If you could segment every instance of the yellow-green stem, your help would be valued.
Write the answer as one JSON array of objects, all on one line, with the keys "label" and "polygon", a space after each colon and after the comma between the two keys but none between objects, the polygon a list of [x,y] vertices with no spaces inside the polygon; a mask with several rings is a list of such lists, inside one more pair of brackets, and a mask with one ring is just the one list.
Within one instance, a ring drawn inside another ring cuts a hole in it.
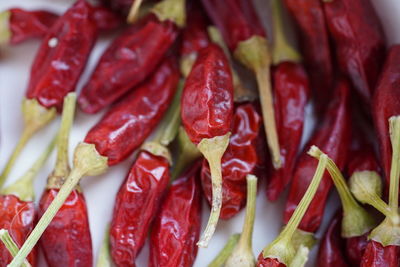
[{"label": "yellow-green stem", "polygon": [[186,4],[185,6],[186,1],[184,0],[163,0],[155,5],[151,12],[155,14],[158,18],[161,21],[170,20],[176,24],[178,26],[182,28],[185,26],[186,20]]},{"label": "yellow-green stem", "polygon": [[[8,230],[2,229],[0,231],[0,239],[9,252],[13,257],[18,253],[19,249],[17,245],[12,238],[9,233]],[[25,260],[22,266],[26,267],[30,267],[31,266],[29,262],[26,260]]]},{"label": "yellow-green stem", "polygon": [[132,23],[133,23],[137,20],[139,12],[140,7],[143,1],[144,0],[134,0],[129,11],[128,17],[127,18],[127,22],[131,24]]},{"label": "yellow-green stem", "polygon": [[216,258],[207,266],[210,267],[219,267],[223,266],[228,258],[231,254],[233,250],[238,242],[240,237],[240,234],[233,234],[229,239],[225,246],[223,248],[218,254]]},{"label": "yellow-green stem", "polygon": [[9,43],[12,34],[10,28],[10,22],[11,12],[7,10],[5,11],[0,12],[0,45],[7,44]]},{"label": "yellow-green stem", "polygon": [[109,234],[109,230],[110,226],[108,224],[107,226],[104,235],[103,241],[100,250],[97,262],[96,267],[112,267],[112,262],[110,253]]}]

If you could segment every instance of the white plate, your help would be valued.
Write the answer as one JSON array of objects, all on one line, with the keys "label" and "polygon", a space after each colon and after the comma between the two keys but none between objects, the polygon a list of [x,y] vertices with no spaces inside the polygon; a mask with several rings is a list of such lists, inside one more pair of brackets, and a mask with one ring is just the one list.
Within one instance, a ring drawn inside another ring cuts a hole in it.
[{"label": "white plate", "polygon": [[[22,129],[22,119],[20,109],[20,104],[24,95],[29,75],[30,66],[39,45],[39,41],[31,41],[17,46],[2,49],[0,59],[0,123],[1,127],[0,162],[0,170],[4,165],[6,160],[18,139]],[[82,184],[88,205],[94,254],[96,258],[102,240],[105,226],[110,221],[115,195],[132,162],[132,157],[115,167],[110,168],[106,174],[98,177],[91,177],[83,179]],[[275,238],[280,228],[282,212],[284,205],[284,197],[274,204],[267,202],[263,183],[259,189],[260,193],[257,200],[257,215],[254,231],[253,249],[256,257],[265,245]],[[217,231],[208,248],[199,250],[195,266],[201,267],[207,265],[215,256],[231,234],[236,232],[240,232],[244,217],[244,212],[242,212],[230,221],[221,221],[218,226]],[[22,154],[8,181],[10,183],[24,173],[45,146],[55,132],[60,120],[57,120],[34,137]],[[373,0],[384,26],[389,44],[400,42],[400,0]],[[0,0],[0,11],[15,6],[31,9],[44,8],[62,13],[73,1],[61,0],[24,0],[10,1]],[[99,119],[101,115],[89,116],[78,112],[71,138],[70,146],[71,152],[77,143],[84,138],[86,133]],[[112,36],[102,36],[96,46],[92,54],[87,68],[79,84],[78,89],[86,81],[100,55]],[[35,183],[35,192],[39,197],[45,185],[47,176],[53,168],[54,162],[54,156],[41,171]],[[334,203],[339,202],[334,195],[329,201],[329,208],[319,234],[324,229],[333,209]],[[147,266],[148,254],[147,246],[145,246],[136,262],[138,266]],[[204,204],[203,224],[204,228],[208,217],[208,206]],[[317,249],[313,249],[308,266],[314,266],[315,253]],[[265,1],[257,0],[261,7]],[[311,121],[309,119],[307,128],[310,129]],[[42,259],[40,266],[46,266]],[[266,14],[262,10],[259,14]]]}]

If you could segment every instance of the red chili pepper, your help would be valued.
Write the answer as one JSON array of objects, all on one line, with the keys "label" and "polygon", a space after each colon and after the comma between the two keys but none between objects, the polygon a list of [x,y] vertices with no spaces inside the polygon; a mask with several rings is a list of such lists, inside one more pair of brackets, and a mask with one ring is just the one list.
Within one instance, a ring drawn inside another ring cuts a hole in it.
[{"label": "red chili pepper", "polygon": [[111,254],[114,262],[117,266],[133,266],[137,255],[142,247],[147,236],[150,225],[159,207],[161,199],[169,181],[169,164],[165,157],[156,156],[146,151],[141,151],[117,194],[110,231]]},{"label": "red chili pepper", "polygon": [[400,115],[400,104],[398,100],[400,97],[400,92],[398,84],[400,81],[400,45],[397,45],[390,48],[380,79],[376,87],[376,90],[373,101],[373,115],[376,131],[380,145],[380,157],[385,176],[386,186],[389,186],[390,176],[390,171],[392,152],[389,135],[389,128],[388,119],[394,115]]},{"label": "red chili pepper", "polygon": [[386,52],[385,43],[385,38],[382,26],[378,17],[370,1],[368,0],[336,0],[334,1],[325,1],[323,4],[327,23],[331,36],[335,43],[335,47],[340,68],[350,79],[354,87],[367,103],[370,104],[377,80],[380,73]]},{"label": "red chili pepper", "polygon": [[[156,68],[174,42],[179,32],[179,27],[184,23],[180,21],[184,15],[184,3],[176,3],[170,0],[164,0],[155,7],[154,11],[126,30],[111,43],[99,60],[96,67],[87,83],[84,87],[79,97],[79,103],[82,110],[88,113],[95,113],[118,99],[149,76]],[[175,5],[172,14],[166,14],[168,5]],[[157,6],[164,7],[157,10]]]},{"label": "red chili pepper", "polygon": [[262,254],[260,254],[258,258],[258,260],[256,266],[259,267],[286,267],[286,265],[282,263],[278,260],[274,258],[263,258]]},{"label": "red chili pepper", "polygon": [[42,10],[37,10],[31,11],[25,10],[18,8],[11,8],[11,9],[4,11],[0,13],[0,19],[1,23],[5,24],[7,28],[3,29],[4,32],[1,32],[0,43],[9,43],[14,45],[30,39],[42,37],[46,35],[49,30],[58,19],[58,15],[48,11]]},{"label": "red chili pepper", "polygon": [[199,175],[200,161],[192,166],[173,183],[170,188],[164,199],[159,212],[155,219],[151,234],[149,266],[153,267],[160,266],[164,267],[187,266],[192,266],[197,254],[197,248],[196,243],[199,238],[201,227],[201,209],[202,211],[201,187],[199,183]]},{"label": "red chili pepper", "polygon": [[298,27],[301,46],[305,61],[305,64],[310,75],[311,84],[315,95],[317,107],[321,110],[324,110],[333,96],[333,67],[331,51],[325,18],[321,2],[320,0],[283,0],[290,13],[294,19]]},{"label": "red chili pepper", "polygon": [[371,240],[368,244],[362,258],[361,262],[360,267],[380,267],[384,266],[387,267],[395,267],[400,266],[400,246],[388,245],[390,246],[383,247],[383,245],[378,242]]},{"label": "red chili pepper", "polygon": [[[255,174],[258,166],[261,160],[257,151],[259,143],[258,138],[262,124],[261,117],[251,103],[238,105],[235,109],[232,128],[232,133],[228,147],[223,156],[221,161],[222,169],[222,206],[220,216],[221,219],[228,219],[234,216],[243,208],[246,203],[247,182],[246,179],[247,174]],[[202,168],[201,177],[203,191],[209,203],[212,204],[212,188],[210,168],[207,161],[204,159]]]},{"label": "red chili pepper", "polygon": [[345,255],[345,241],[341,237],[341,223],[342,215],[341,217],[341,211],[334,216],[329,225],[326,231],[322,240],[319,248],[317,262],[317,266],[322,267],[345,267],[350,266],[348,261]]},{"label": "red chili pepper", "polygon": [[133,151],[139,147],[157,125],[166,111],[172,99],[179,80],[179,73],[175,56],[170,56],[161,64],[151,78],[137,88],[125,98],[118,103],[108,111],[105,115],[88,133],[84,141],[90,144],[95,144],[97,151],[102,155],[108,158],[108,163],[110,166],[118,163],[127,158]]},{"label": "red chili pepper", "polygon": [[[340,169],[343,169],[346,162],[346,158],[351,135],[349,98],[349,85],[346,80],[340,79],[337,84],[335,91],[336,95],[326,112],[323,119],[306,146],[306,150],[302,153],[298,160],[295,170],[285,210],[284,221],[286,224],[306,190],[317,162],[306,154],[307,149],[312,145],[318,146],[338,165]],[[315,198],[311,204],[299,227],[302,230],[313,233],[318,229],[321,223],[327,198],[332,186],[332,181],[327,172],[320,185]]]},{"label": "red chili pepper", "polygon": [[93,20],[94,20],[99,30],[104,31],[113,30],[117,28],[122,25],[123,25],[124,22],[122,18],[117,14],[107,8],[103,6],[94,6]]},{"label": "red chili pepper", "polygon": [[[75,189],[68,197],[66,201],[41,237],[40,244],[45,256],[48,266],[83,266],[93,266],[92,242],[89,225],[86,203],[85,199],[80,189]],[[39,205],[39,216],[41,217],[55,197],[58,193],[60,189],[52,188],[48,188],[42,195]]]}]

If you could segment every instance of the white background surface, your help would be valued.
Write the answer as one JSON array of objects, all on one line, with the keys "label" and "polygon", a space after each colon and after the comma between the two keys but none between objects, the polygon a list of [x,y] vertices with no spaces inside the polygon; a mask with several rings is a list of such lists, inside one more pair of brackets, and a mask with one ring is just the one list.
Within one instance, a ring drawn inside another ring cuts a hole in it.
[{"label": "white background surface", "polygon": [[[7,47],[1,48],[0,65],[0,128],[1,135],[0,154],[0,169],[4,167],[5,162],[18,139],[22,129],[22,119],[20,109],[20,104],[25,92],[31,63],[40,42],[35,40],[13,47]],[[115,167],[110,168],[108,172],[102,176],[85,178],[81,183],[85,194],[88,205],[93,246],[94,257],[96,257],[102,240],[105,226],[110,220],[114,203],[115,195],[133,160],[133,156],[129,159]],[[263,247],[274,239],[279,231],[285,195],[276,203],[272,204],[267,201],[265,195],[265,182],[259,188],[253,246],[254,253],[257,257]],[[207,249],[200,249],[195,263],[196,267],[205,266],[213,259],[230,235],[236,232],[240,232],[244,218],[244,212],[242,212],[229,221],[220,221],[216,233]],[[25,172],[38,156],[56,131],[59,124],[59,118],[48,127],[34,137],[23,152],[10,177],[7,184],[12,182]],[[400,0],[372,0],[383,23],[389,44],[400,43]],[[0,0],[0,11],[12,7],[21,7],[29,9],[38,8],[45,8],[61,13],[74,1],[68,0],[16,0],[12,1]],[[101,114],[89,116],[78,111],[71,137],[70,146],[71,153],[76,144],[83,139],[86,133],[100,118]],[[113,35],[103,36],[97,43],[87,68],[78,86],[78,91],[87,80],[99,56]],[[46,182],[47,176],[51,171],[54,165],[54,155],[39,174],[35,183],[35,192],[39,199]],[[138,267],[147,266],[148,250],[146,245],[136,262]],[[333,211],[333,207],[338,201],[336,196],[332,196],[329,201],[330,212],[327,212],[321,232],[325,227]],[[203,227],[205,227],[208,216],[208,207],[204,202]],[[263,0],[257,0],[262,8],[258,8],[261,14],[266,14],[268,9],[263,6]],[[308,266],[314,266],[314,260],[317,249],[313,249]],[[311,130],[312,119],[307,120],[307,132]],[[45,266],[42,259],[40,266]]]}]

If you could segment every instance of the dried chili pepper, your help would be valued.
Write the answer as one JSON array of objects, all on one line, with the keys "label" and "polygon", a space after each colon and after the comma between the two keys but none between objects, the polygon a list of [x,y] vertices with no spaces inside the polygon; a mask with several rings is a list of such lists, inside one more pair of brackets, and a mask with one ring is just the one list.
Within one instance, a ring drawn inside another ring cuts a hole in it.
[{"label": "dried chili pepper", "polygon": [[46,35],[49,30],[58,19],[58,15],[48,11],[42,10],[36,10],[30,11],[18,8],[11,8],[11,9],[4,11],[0,13],[0,24],[4,26],[0,28],[3,30],[0,34],[0,44],[17,44],[30,39],[42,37]]},{"label": "dried chili pepper", "polygon": [[381,77],[377,85],[373,103],[373,117],[377,135],[380,145],[380,150],[381,164],[383,168],[385,176],[386,186],[389,186],[390,176],[390,170],[392,153],[389,135],[388,119],[392,116],[396,115],[400,115],[400,104],[398,100],[400,96],[400,91],[398,85],[400,81],[400,45],[390,47]]},{"label": "dried chili pepper", "polygon": [[320,245],[318,252],[317,262],[317,266],[322,267],[335,267],[339,266],[342,267],[346,267],[350,266],[348,261],[346,258],[344,250],[345,245],[345,241],[340,237],[341,229],[341,214],[339,211],[333,218],[330,223],[325,233]]},{"label": "dried chili pepper", "polygon": [[267,139],[273,165],[277,169],[281,167],[281,159],[279,153],[279,143],[276,126],[270,80],[270,69],[271,57],[265,32],[252,5],[252,3],[246,0],[228,0],[224,1],[214,0],[201,0],[210,18],[219,29],[229,48],[236,58],[245,66],[255,72],[258,84],[260,96],[260,100]]},{"label": "dried chili pepper", "polygon": [[107,8],[103,6],[93,6],[94,10],[92,16],[96,24],[98,29],[102,31],[106,31],[113,30],[117,28],[122,25],[123,25],[123,21],[119,15],[113,12]]},{"label": "dried chili pepper", "polygon": [[[30,80],[27,88],[26,97],[23,101],[22,108],[25,123],[23,131],[19,141],[7,163],[0,177],[0,187],[4,182],[17,158],[25,145],[33,134],[50,122],[56,116],[56,109],[61,110],[62,106],[63,100],[67,93],[74,90],[77,82],[86,64],[88,58],[97,36],[97,28],[91,16],[94,9],[85,0],[79,0],[59,18],[49,30],[43,40],[31,68]],[[83,29],[86,34],[81,34]]]},{"label": "dried chili pepper", "polygon": [[173,183],[170,188],[164,199],[159,212],[154,221],[153,228],[151,234],[149,265],[153,267],[160,266],[164,267],[187,266],[192,266],[197,254],[197,249],[196,242],[198,241],[201,229],[201,210],[202,206],[201,197],[201,189],[199,181],[199,176],[200,162],[197,162],[192,166]]},{"label": "dried chili pepper", "polygon": [[327,27],[325,22],[325,18],[322,5],[320,0],[284,0],[285,5],[294,19],[298,27],[302,53],[304,56],[304,62],[310,76],[311,87],[312,87],[315,97],[315,102],[319,110],[324,110],[333,96],[333,82],[334,78],[332,57]]},{"label": "dried chili pepper", "polygon": [[300,59],[296,50],[292,47],[284,33],[281,2],[277,0],[272,1],[273,8],[274,34],[273,55],[275,67],[273,69],[272,74],[274,97],[275,116],[280,146],[280,156],[282,160],[282,167],[279,169],[273,169],[267,185],[267,195],[269,200],[275,201],[289,183],[293,173],[301,140],[305,118],[305,107],[307,103],[309,90],[309,84],[307,75],[302,65],[299,63]]},{"label": "dried chili pepper", "polygon": [[233,111],[233,86],[231,73],[229,63],[224,53],[221,48],[214,44],[211,44],[205,48],[201,49],[190,73],[186,80],[181,102],[181,116],[183,125],[190,139],[198,148],[208,161],[210,165],[212,184],[213,197],[211,213],[207,227],[198,244],[200,246],[207,246],[209,241],[213,234],[220,214],[222,199],[222,184],[221,159],[228,145],[229,141]]},{"label": "dried chili pepper", "polygon": [[400,265],[400,247],[396,245],[392,245],[384,246],[379,242],[371,240],[368,244],[364,253],[360,267],[378,267],[382,266],[395,267]]},{"label": "dried chili pepper", "polygon": [[[232,134],[230,138],[229,144],[221,160],[222,172],[222,206],[220,216],[221,219],[229,219],[238,213],[244,206],[246,202],[246,176],[249,174],[256,174],[257,168],[261,161],[260,156],[257,152],[257,148],[259,144],[258,138],[262,123],[261,117],[255,108],[251,103],[236,105],[232,125]],[[201,179],[204,193],[209,203],[212,204],[212,186],[210,169],[207,160],[204,159],[201,174]]]},{"label": "dried chili pepper", "polygon": [[96,67],[87,83],[84,87],[79,97],[79,103],[82,110],[88,113],[95,113],[118,99],[124,94],[137,85],[150,75],[158,65],[174,42],[179,32],[179,27],[184,26],[185,16],[185,0],[164,0],[155,6],[151,13],[136,24],[132,25],[113,41],[103,54],[99,60]]},{"label": "dried chili pepper", "polygon": [[339,65],[341,69],[350,79],[354,87],[363,98],[366,103],[370,104],[377,80],[380,73],[386,52],[385,43],[385,38],[382,25],[370,1],[368,0],[337,0],[333,1],[323,1],[325,15],[330,35],[334,41]]},{"label": "dried chili pepper", "polygon": [[288,223],[280,233],[278,237],[263,250],[258,257],[257,266],[262,266],[266,267],[275,266],[279,267],[290,266],[299,266],[292,263],[300,261],[302,262],[307,258],[308,252],[308,248],[301,246],[297,248],[293,240],[296,230],[309,207],[318,190],[318,187],[323,179],[323,175],[328,162],[326,155],[322,155],[315,170],[312,180],[308,187],[299,204],[296,208]]},{"label": "dried chili pepper", "polygon": [[[312,145],[318,146],[336,162],[341,170],[345,167],[347,153],[351,135],[349,98],[349,84],[345,79],[339,79],[336,88],[336,95],[326,112],[323,119],[319,124],[318,128],[314,131],[313,135],[306,146],[306,150]],[[284,222],[287,222],[299,202],[309,183],[312,172],[314,170],[316,162],[310,158],[303,152],[300,156],[297,162],[285,209]],[[333,183],[326,173],[317,193],[317,197],[312,202],[299,227],[301,230],[312,233],[316,231],[321,223],[327,198]]]}]

